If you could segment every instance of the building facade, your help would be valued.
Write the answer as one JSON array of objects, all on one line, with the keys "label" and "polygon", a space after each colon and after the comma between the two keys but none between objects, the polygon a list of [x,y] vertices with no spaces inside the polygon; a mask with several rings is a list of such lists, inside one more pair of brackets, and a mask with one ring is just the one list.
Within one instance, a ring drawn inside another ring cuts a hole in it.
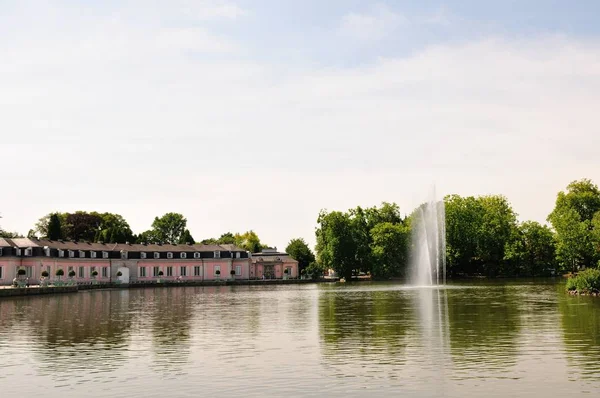
[{"label": "building facade", "polygon": [[251,278],[260,279],[291,279],[298,278],[298,262],[292,258],[286,253],[277,251],[277,249],[265,249],[261,252],[252,254],[251,257],[250,272]]},{"label": "building facade", "polygon": [[[75,272],[73,279],[82,283],[91,281],[110,282],[118,279],[128,282],[160,280],[181,280],[210,281],[222,279],[252,279],[251,264],[251,255],[241,248],[231,245],[171,244],[129,244],[99,243],[64,241],[53,241],[33,238],[7,239],[0,238],[0,284],[11,284],[21,268],[26,273],[21,278],[28,278],[31,285],[39,282],[45,270],[51,279],[56,279],[56,271],[63,270],[65,280],[71,271]],[[117,277],[119,270],[123,276]]]}]

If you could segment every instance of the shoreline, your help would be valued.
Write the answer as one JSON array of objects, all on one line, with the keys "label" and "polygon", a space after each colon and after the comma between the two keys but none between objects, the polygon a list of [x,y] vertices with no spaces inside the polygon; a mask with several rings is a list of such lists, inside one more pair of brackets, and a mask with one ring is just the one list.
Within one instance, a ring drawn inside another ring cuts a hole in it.
[{"label": "shoreline", "polygon": [[282,280],[243,280],[199,281],[187,281],[177,282],[173,281],[155,282],[137,282],[128,284],[110,283],[87,284],[64,286],[45,286],[33,285],[29,287],[4,287],[0,288],[0,299],[7,297],[15,297],[32,296],[52,294],[76,293],[80,291],[99,290],[128,289],[157,288],[161,287],[224,286],[255,286],[288,285],[320,283],[332,283],[339,282],[339,279],[335,279],[305,280],[300,279]]}]

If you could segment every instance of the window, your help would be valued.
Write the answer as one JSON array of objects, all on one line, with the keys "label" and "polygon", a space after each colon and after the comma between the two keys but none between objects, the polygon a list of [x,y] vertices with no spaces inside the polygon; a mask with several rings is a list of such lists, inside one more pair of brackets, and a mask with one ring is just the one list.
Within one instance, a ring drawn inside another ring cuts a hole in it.
[{"label": "window", "polygon": [[69,266],[68,269],[67,276],[72,270],[73,272],[74,267],[73,266]]},{"label": "window", "polygon": [[71,258],[75,257],[74,256],[74,251],[70,250],[68,252],[68,256]]},{"label": "window", "polygon": [[0,248],[0,255],[1,257],[3,253],[3,249],[1,248]]},{"label": "window", "polygon": [[172,252],[168,252],[167,254],[167,258],[170,259],[174,258],[173,257],[173,253]]},{"label": "window", "polygon": [[91,251],[90,253],[90,257],[92,258],[96,258],[97,254],[96,251]]},{"label": "window", "polygon": [[159,259],[160,257],[160,253],[158,252],[154,252],[154,259]]},{"label": "window", "polygon": [[21,249],[19,248],[16,249],[16,254],[17,256],[21,256]]},{"label": "window", "polygon": [[85,252],[81,250],[79,252],[79,258],[85,258]]},{"label": "window", "polygon": [[214,251],[214,258],[220,258],[220,253],[221,255],[220,251]]},{"label": "window", "polygon": [[128,257],[128,252],[126,251],[121,251],[121,259],[127,259]]},{"label": "window", "polygon": [[242,266],[238,265],[236,266],[235,267],[235,274],[236,276],[240,276],[242,273]]},{"label": "window", "polygon": [[200,257],[200,253],[199,252],[195,252],[194,254],[194,258],[197,259],[201,258]]},{"label": "window", "polygon": [[108,277],[108,267],[102,267],[102,277],[104,278]]},{"label": "window", "polygon": [[216,276],[217,272],[218,270],[220,274],[220,265],[215,265],[214,268],[214,272]]},{"label": "window", "polygon": [[194,276],[200,276],[201,274],[201,267],[199,266],[195,266],[194,269]]},{"label": "window", "polygon": [[107,251],[103,251],[102,253],[102,257],[105,259],[108,259],[109,257],[109,253]]},{"label": "window", "polygon": [[146,252],[141,252],[140,255],[141,259],[146,259],[147,257],[147,256]]},{"label": "window", "polygon": [[26,249],[25,250],[25,256],[32,256],[32,248],[28,248]]},{"label": "window", "polygon": [[46,269],[47,272],[50,277],[52,275],[51,270],[51,266],[47,266]]},{"label": "window", "polygon": [[3,279],[3,267],[0,266],[0,279]]},{"label": "window", "polygon": [[85,268],[82,266],[81,265],[78,269],[78,274],[79,278],[84,278],[85,276]]},{"label": "window", "polygon": [[181,266],[180,269],[180,276],[185,276],[183,277],[187,276],[187,267],[183,266]]},{"label": "window", "polygon": [[180,258],[182,259],[186,259],[187,257],[187,253],[183,252],[181,253],[180,254]]},{"label": "window", "polygon": [[140,267],[139,272],[140,270],[139,275],[141,277],[146,277],[146,267]]},{"label": "window", "polygon": [[168,275],[165,275],[169,277],[173,276],[173,268],[172,266],[168,266],[166,270],[166,274]]},{"label": "window", "polygon": [[59,257],[64,257],[65,253],[64,254],[64,250],[59,249],[58,252]]},{"label": "window", "polygon": [[159,275],[160,268],[158,266],[154,266],[156,267],[153,267],[153,275],[154,277],[158,277]]},{"label": "window", "polygon": [[45,256],[50,257],[51,253],[51,251],[49,247],[47,246],[44,247],[44,252]]},{"label": "window", "polygon": [[27,278],[31,278],[32,276],[32,267],[25,267],[26,272],[26,276]]},{"label": "window", "polygon": [[235,257],[239,259],[240,257],[241,259],[241,252],[236,252],[236,253]]}]

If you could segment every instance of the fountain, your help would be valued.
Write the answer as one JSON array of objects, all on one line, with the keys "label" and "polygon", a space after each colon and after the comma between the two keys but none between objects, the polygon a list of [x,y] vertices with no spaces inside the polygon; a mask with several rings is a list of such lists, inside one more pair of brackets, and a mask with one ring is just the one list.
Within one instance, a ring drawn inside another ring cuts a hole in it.
[{"label": "fountain", "polygon": [[416,209],[413,215],[411,260],[412,276],[411,282],[415,285],[420,286],[430,286],[444,284],[446,283],[446,244],[445,221],[445,208],[443,199],[437,201],[434,188],[431,200],[423,204]]}]

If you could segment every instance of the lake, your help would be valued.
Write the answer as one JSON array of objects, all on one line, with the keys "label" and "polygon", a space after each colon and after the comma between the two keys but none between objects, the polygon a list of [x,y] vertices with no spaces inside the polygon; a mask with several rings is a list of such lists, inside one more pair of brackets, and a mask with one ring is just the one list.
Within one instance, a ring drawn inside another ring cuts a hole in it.
[{"label": "lake", "polygon": [[67,295],[13,298],[0,301],[0,396],[89,397],[218,397],[387,397],[391,396],[434,397],[480,397],[533,396],[558,397],[600,393],[600,298],[566,296],[563,284],[550,281],[505,281],[452,284],[442,289],[417,289],[390,283],[327,284],[282,286],[184,287],[81,292]]}]

